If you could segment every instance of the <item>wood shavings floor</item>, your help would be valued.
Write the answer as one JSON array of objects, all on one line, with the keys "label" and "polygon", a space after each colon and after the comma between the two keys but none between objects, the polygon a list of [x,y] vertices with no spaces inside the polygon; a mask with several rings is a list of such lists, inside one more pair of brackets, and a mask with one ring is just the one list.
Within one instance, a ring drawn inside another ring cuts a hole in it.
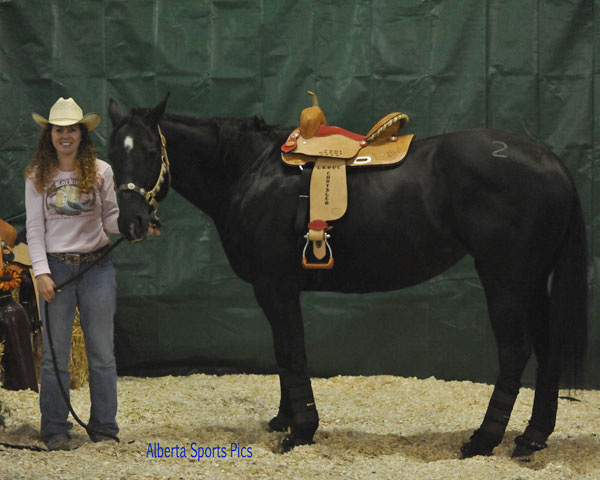
[{"label": "wood shavings floor", "polygon": [[[119,406],[120,442],[91,443],[82,428],[76,425],[73,431],[75,451],[38,452],[0,448],[0,479],[7,479],[212,479],[437,479],[600,479],[600,391],[560,392],[578,398],[579,402],[560,400],[557,427],[545,450],[537,453],[527,462],[510,459],[513,439],[526,427],[533,398],[532,390],[523,389],[518,398],[504,442],[496,448],[494,456],[460,460],[459,449],[482,420],[493,387],[483,384],[383,376],[313,379],[313,386],[321,420],[314,445],[298,447],[288,454],[281,454],[279,444],[285,434],[267,432],[266,423],[276,412],[279,399],[279,383],[276,376],[246,375],[211,376],[198,374],[185,377],[119,378]],[[0,442],[44,446],[39,440],[39,411],[37,394],[31,391],[14,392],[0,389],[0,401],[12,411],[6,419],[7,428],[0,432]],[[84,387],[71,392],[74,410],[86,421],[89,408],[88,388]]]}]

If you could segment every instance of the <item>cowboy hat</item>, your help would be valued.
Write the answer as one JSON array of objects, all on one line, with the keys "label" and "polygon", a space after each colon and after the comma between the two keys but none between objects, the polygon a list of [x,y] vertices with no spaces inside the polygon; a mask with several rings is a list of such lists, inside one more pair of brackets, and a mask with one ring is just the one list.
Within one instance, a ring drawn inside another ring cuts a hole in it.
[{"label": "cowboy hat", "polygon": [[87,128],[89,132],[98,127],[101,122],[101,118],[99,114],[95,113],[89,113],[84,116],[82,110],[72,98],[65,99],[61,96],[50,109],[49,118],[47,119],[36,113],[32,113],[33,120],[44,129],[48,123],[54,125],[63,126],[67,126],[79,123],[83,123]]}]

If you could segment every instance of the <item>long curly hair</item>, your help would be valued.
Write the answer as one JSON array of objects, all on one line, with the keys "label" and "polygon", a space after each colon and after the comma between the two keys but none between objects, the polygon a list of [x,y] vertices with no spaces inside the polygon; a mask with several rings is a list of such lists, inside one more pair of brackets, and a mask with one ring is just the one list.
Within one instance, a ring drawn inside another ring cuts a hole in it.
[{"label": "long curly hair", "polygon": [[[48,123],[41,133],[33,159],[25,171],[25,178],[29,178],[33,173],[33,180],[36,188],[39,193],[43,192],[55,174],[58,164],[58,160],[56,151],[52,142],[52,125]],[[97,180],[96,157],[87,127],[81,123],[79,125],[81,132],[81,140],[75,161],[75,171],[79,180],[79,188],[84,193],[88,193],[92,191]]]}]

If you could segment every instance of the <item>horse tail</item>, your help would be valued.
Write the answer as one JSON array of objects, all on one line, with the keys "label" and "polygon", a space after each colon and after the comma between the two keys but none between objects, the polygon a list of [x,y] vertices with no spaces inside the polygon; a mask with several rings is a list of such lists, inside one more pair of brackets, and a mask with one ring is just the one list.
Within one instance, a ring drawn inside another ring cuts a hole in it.
[{"label": "horse tail", "polygon": [[587,270],[587,259],[586,230],[580,201],[577,197],[573,205],[568,225],[559,250],[556,264],[554,269],[550,292],[549,325],[550,350],[554,361],[558,362],[564,384],[569,387],[573,387],[582,381],[583,369],[586,355],[588,339]]}]

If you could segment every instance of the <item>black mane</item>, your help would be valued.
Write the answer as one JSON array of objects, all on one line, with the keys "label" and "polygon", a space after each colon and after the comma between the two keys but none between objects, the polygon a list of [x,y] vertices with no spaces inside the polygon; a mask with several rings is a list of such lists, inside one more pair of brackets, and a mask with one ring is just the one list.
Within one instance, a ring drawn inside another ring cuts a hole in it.
[{"label": "black mane", "polygon": [[[270,163],[267,159],[280,157],[273,152],[278,151],[293,128],[270,125],[259,115],[248,117],[198,117],[190,115],[166,113],[163,118],[166,121],[175,123],[180,130],[188,130],[191,135],[200,130],[213,132],[218,137],[221,148],[220,156],[222,161],[230,167],[234,166],[244,166],[243,171],[253,170],[246,168],[252,163],[262,163],[266,161]],[[253,151],[253,155],[247,154]],[[235,171],[242,172],[236,168]]]},{"label": "black mane", "polygon": [[[249,117],[232,117],[226,116],[200,117],[188,114],[170,113],[164,113],[163,120],[174,122],[184,127],[189,127],[192,129],[196,127],[212,127],[215,131],[220,132],[223,138],[232,139],[254,133],[277,142],[284,141],[287,136],[294,128],[277,125],[272,125],[266,122],[262,116],[256,115]],[[123,117],[114,127],[114,130],[118,130],[123,124],[145,117],[151,113],[152,109],[148,108],[133,108],[128,116]]]},{"label": "black mane", "polygon": [[198,117],[190,115],[166,113],[164,118],[190,127],[212,125],[218,130],[228,134],[228,138],[238,135],[242,135],[250,133],[259,133],[268,137],[277,138],[290,132],[293,128],[267,124],[262,116],[258,115],[247,117],[230,117],[226,116],[204,117]]}]

